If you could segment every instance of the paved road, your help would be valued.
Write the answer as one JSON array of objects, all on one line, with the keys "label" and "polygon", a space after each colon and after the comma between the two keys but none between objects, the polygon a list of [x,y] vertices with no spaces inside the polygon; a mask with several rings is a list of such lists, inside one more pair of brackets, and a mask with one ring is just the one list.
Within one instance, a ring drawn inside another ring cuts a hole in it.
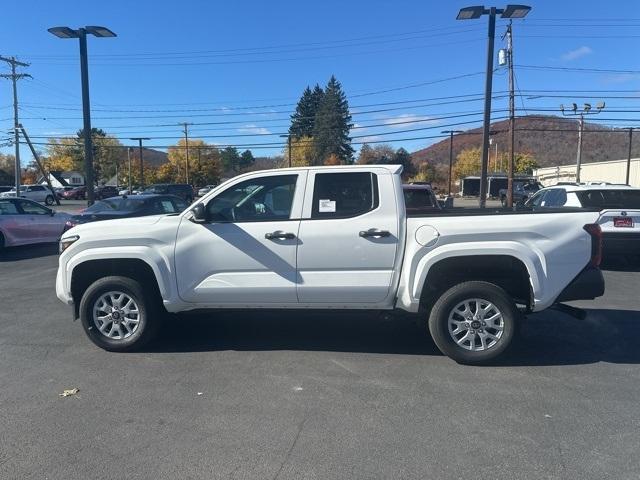
[{"label": "paved road", "polygon": [[[361,313],[229,313],[175,320],[157,345],[145,353],[110,354],[91,345],[66,308],[55,299],[53,283],[57,260],[54,247],[16,248],[0,257],[1,298],[0,325],[0,479],[204,479],[397,478],[420,479],[637,479],[640,471],[640,367],[640,299],[640,274],[632,271],[606,271],[607,295],[596,302],[584,302],[589,317],[582,322],[553,311],[533,316],[525,323],[518,348],[498,366],[486,368],[460,366],[439,354],[423,332],[408,321]],[[64,388],[80,388],[77,396],[58,397]]]}]

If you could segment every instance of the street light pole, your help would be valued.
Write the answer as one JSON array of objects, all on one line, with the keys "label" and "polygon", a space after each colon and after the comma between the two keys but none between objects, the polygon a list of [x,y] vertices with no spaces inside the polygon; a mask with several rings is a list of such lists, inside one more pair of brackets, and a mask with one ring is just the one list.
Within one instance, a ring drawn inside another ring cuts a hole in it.
[{"label": "street light pole", "polygon": [[455,133],[463,133],[459,130],[445,130],[440,132],[442,133],[450,135],[449,150],[449,160],[448,183],[448,196],[451,196],[452,174],[453,152],[453,137]]},{"label": "street light pole", "polygon": [[486,204],[487,190],[487,175],[489,155],[489,133],[491,117],[491,107],[494,47],[496,14],[501,14],[501,18],[524,18],[532,8],[525,5],[508,5],[503,9],[499,9],[495,7],[490,7],[486,10],[484,6],[475,6],[462,8],[459,12],[457,18],[459,20],[479,19],[482,15],[489,15],[488,30],[487,59],[486,64],[485,90],[483,126],[482,158],[480,186],[480,195],[479,204],[480,208],[485,208]]},{"label": "street light pole", "polygon": [[88,206],[95,202],[94,185],[93,152],[91,130],[89,90],[87,44],[86,37],[87,33],[91,34],[97,37],[114,37],[117,35],[107,28],[98,26],[86,26],[75,30],[68,27],[53,27],[48,29],[49,32],[58,37],[63,39],[74,38],[78,38],[80,47],[81,84],[82,88],[83,118],[84,154],[85,170],[85,180]]}]

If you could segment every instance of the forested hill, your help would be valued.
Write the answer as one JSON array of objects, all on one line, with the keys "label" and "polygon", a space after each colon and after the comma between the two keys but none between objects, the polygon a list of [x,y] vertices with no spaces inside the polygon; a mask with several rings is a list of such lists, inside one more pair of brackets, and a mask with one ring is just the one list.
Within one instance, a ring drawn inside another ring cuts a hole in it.
[{"label": "forested hill", "polygon": [[[531,152],[540,166],[550,166],[573,163],[576,159],[578,136],[578,123],[576,119],[553,116],[537,116],[532,115],[517,118],[515,122],[515,152]],[[614,129],[597,124],[585,122],[585,132],[583,138],[583,162],[591,162],[626,158],[628,154],[628,130]],[[447,138],[437,143],[412,153],[413,162],[418,163],[426,161],[433,164],[447,163],[449,158],[449,139]],[[481,147],[482,139],[482,128],[476,128],[454,137],[454,161],[457,154],[462,150]],[[508,120],[491,124],[491,130],[498,132],[491,136],[498,142],[498,155],[508,151]],[[633,157],[640,157],[640,139],[633,142]]]}]

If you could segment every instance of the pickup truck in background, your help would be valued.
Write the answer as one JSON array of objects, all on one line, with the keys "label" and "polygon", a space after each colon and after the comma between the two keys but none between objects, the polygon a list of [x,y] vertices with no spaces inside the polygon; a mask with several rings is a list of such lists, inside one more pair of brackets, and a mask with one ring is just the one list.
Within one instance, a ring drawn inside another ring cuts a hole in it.
[{"label": "pickup truck in background", "polygon": [[112,352],[138,349],[155,336],[163,313],[229,308],[402,310],[419,314],[441,352],[462,363],[479,364],[493,359],[509,348],[522,313],[539,311],[563,301],[596,298],[604,293],[604,281],[598,268],[601,238],[597,212],[566,209],[561,211],[527,212],[486,210],[406,214],[401,176],[402,166],[391,165],[292,168],[246,173],[218,186],[183,213],[89,223],[72,228],[61,238],[56,290],[59,299],[74,307],[74,318],[79,317],[87,336],[97,345]]}]

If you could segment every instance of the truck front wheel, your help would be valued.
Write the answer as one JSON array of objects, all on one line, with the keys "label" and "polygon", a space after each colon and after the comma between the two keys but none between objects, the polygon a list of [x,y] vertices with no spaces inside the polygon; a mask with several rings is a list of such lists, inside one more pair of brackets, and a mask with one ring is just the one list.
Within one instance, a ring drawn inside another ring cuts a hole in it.
[{"label": "truck front wheel", "polygon": [[503,289],[491,283],[479,281],[468,281],[455,286],[446,291],[434,304],[428,322],[429,329],[434,341],[441,352],[459,363],[468,364],[483,364],[501,355],[509,346],[513,340],[519,313],[513,301]]},{"label": "truck front wheel", "polygon": [[153,295],[144,295],[142,285],[138,282],[130,278],[118,276],[109,276],[100,279],[91,284],[83,294],[79,308],[80,318],[86,334],[93,343],[106,350],[122,352],[136,350],[148,343],[156,334],[159,322],[157,316]]}]

